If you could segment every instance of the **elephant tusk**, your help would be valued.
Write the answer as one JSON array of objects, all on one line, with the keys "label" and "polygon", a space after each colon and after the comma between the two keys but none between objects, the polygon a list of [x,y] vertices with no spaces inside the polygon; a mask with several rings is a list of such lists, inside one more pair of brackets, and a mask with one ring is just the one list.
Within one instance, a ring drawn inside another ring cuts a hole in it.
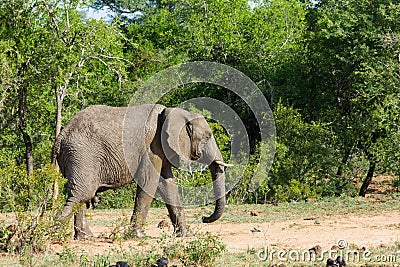
[{"label": "elephant tusk", "polygon": [[234,165],[233,164],[229,164],[225,163],[224,162],[219,160],[215,160],[215,164],[216,163],[222,166],[227,167],[233,167]]}]

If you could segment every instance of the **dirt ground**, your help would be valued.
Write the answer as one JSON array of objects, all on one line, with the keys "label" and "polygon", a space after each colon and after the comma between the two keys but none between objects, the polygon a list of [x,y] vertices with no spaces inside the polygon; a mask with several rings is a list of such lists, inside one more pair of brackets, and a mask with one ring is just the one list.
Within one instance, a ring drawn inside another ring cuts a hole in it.
[{"label": "dirt ground", "polygon": [[[241,206],[229,207],[231,215],[248,219],[240,222],[231,221],[232,217],[209,224],[200,223],[201,216],[209,214],[210,210],[187,210],[187,220],[192,231],[210,232],[219,236],[224,244],[226,244],[228,252],[245,252],[252,248],[259,249],[266,246],[297,250],[307,250],[318,245],[324,250],[329,250],[340,241],[345,243],[353,248],[370,248],[399,246],[400,240],[400,210],[396,210],[356,214],[351,213],[345,214],[341,213],[333,216],[301,217],[294,219],[283,219],[273,220],[263,219],[253,222],[249,217],[249,210],[243,210]],[[96,210],[90,212],[91,229],[96,237],[108,237],[115,227],[123,218],[130,219],[131,211],[126,210],[112,211]],[[107,239],[97,238],[93,241],[68,241],[68,246],[84,248],[90,254],[97,254],[104,253],[113,248],[126,248],[135,247],[139,249],[145,249],[142,241],[126,241],[110,243]],[[146,234],[151,237],[147,245],[157,241],[163,232],[170,235],[173,230],[169,220],[167,210],[160,208],[150,210],[148,217],[148,224],[146,228]],[[379,203],[386,198],[384,193],[391,186],[386,177],[375,178],[369,189],[368,207],[373,206],[375,200]],[[156,225],[163,220],[168,221],[169,227],[160,230]],[[57,251],[63,248],[58,245],[53,245],[52,250]],[[261,215],[268,215],[268,209]]]},{"label": "dirt ground", "polygon": [[[400,211],[393,211],[371,216],[344,216],[328,218],[319,218],[318,221],[309,218],[286,221],[270,222],[272,221],[258,222],[230,223],[222,221],[210,224],[203,224],[199,222],[194,222],[190,224],[192,231],[208,231],[219,236],[226,245],[229,252],[244,252],[252,248],[258,249],[267,246],[275,246],[281,248],[301,250],[307,250],[317,245],[321,246],[322,250],[328,250],[340,240],[344,240],[350,245],[371,248],[392,246],[400,240]],[[117,249],[135,247],[139,249],[144,249],[143,242],[139,241],[123,241],[111,243],[106,238],[96,238],[90,241],[79,241],[69,240],[65,246],[84,249],[91,255],[106,253],[113,248]],[[113,231],[115,224],[125,216],[129,216],[128,211],[92,211],[91,220],[94,224],[91,228],[95,236],[106,237]],[[148,218],[149,223],[146,229],[146,234],[150,236],[150,242],[158,239],[164,230],[168,235],[173,231],[171,226],[160,230],[157,225],[159,221],[168,219],[166,214],[159,214],[161,209],[151,210]],[[55,252],[62,249],[62,245],[52,245],[51,251]]]},{"label": "dirt ground", "polygon": [[[315,205],[322,205],[320,202],[310,203],[304,215],[300,213],[291,217],[277,217],[290,213],[290,211],[281,211],[280,204],[275,211],[275,217],[268,216],[273,212],[271,205],[229,206],[222,219],[210,224],[204,224],[200,222],[200,217],[212,213],[212,207],[192,209],[186,209],[188,223],[192,232],[209,232],[218,235],[227,248],[228,252],[245,252],[251,249],[259,249],[265,246],[291,250],[307,250],[318,245],[325,251],[330,249],[340,241],[354,248],[400,247],[400,210],[396,204],[393,208],[381,210],[378,203],[384,202],[387,197],[380,192],[381,184],[372,186],[373,196],[363,204],[371,208],[371,212],[364,210],[360,213],[342,212],[335,214],[335,209],[329,209],[327,214],[314,216]],[[52,244],[48,253],[52,254],[58,252],[67,247],[77,250],[85,250],[89,255],[104,254],[114,249],[130,249],[145,250],[156,243],[164,231],[169,236],[173,230],[169,220],[167,210],[163,208],[154,208],[149,211],[146,233],[150,238],[145,241],[141,240],[117,241],[113,242],[108,238],[118,224],[129,220],[132,210],[88,210],[89,224],[95,238],[91,240],[78,241],[70,239],[62,244]],[[0,214],[0,221],[11,224],[16,217],[11,214]],[[169,226],[163,229],[157,227],[158,223],[163,220],[167,221]],[[259,207],[258,216],[251,217],[251,210]],[[397,196],[394,201],[400,201]],[[400,251],[395,251],[400,256]],[[324,205],[330,205],[328,201]]]},{"label": "dirt ground", "polygon": [[[388,245],[400,240],[400,229],[397,227],[393,227],[393,222],[400,222],[400,211],[396,214],[383,214],[379,216],[369,217],[345,218],[335,218],[323,219],[317,224],[312,220],[296,220],[272,223],[271,222],[257,223],[227,224],[219,224],[200,226],[205,230],[220,234],[221,238],[227,246],[228,250],[233,252],[240,251],[245,251],[249,248],[258,248],[266,245],[286,248],[291,249],[302,249],[306,250],[316,245],[320,245],[323,250],[328,250],[340,240],[344,240],[350,244],[355,244],[360,247],[376,247],[382,245]],[[252,232],[249,230],[255,228],[261,230],[261,232]]]}]

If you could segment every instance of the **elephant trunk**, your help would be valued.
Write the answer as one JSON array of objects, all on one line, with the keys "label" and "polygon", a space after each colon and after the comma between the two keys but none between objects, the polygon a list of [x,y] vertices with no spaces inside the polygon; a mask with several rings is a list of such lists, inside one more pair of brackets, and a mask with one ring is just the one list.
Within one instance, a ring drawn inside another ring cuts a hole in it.
[{"label": "elephant trunk", "polygon": [[225,184],[224,165],[220,164],[220,162],[216,161],[215,161],[209,166],[212,176],[214,192],[214,196],[216,197],[215,211],[208,217],[203,217],[202,220],[203,223],[211,223],[219,219],[222,215],[224,211],[226,205],[225,188]]}]

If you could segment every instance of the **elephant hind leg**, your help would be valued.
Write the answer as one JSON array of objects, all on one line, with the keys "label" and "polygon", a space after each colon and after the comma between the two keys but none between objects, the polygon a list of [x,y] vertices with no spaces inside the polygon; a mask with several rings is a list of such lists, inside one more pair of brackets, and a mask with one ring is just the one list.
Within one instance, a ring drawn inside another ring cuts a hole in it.
[{"label": "elephant hind leg", "polygon": [[74,239],[84,239],[88,238],[93,237],[93,234],[90,229],[87,221],[86,214],[86,204],[81,203],[78,211],[74,216]]},{"label": "elephant hind leg", "polygon": [[70,220],[72,213],[74,216],[74,239],[84,239],[89,238],[94,236],[91,231],[86,217],[87,203],[92,198],[89,193],[88,196],[84,198],[84,200],[79,199],[79,200],[71,196],[68,199],[63,212],[65,220]]},{"label": "elephant hind leg", "polygon": [[[82,197],[81,192],[76,192],[78,191],[68,188],[68,198],[62,212],[59,212],[56,217],[56,220],[63,224],[67,222],[71,219],[72,215],[74,215],[74,238],[77,239],[88,238],[93,236],[92,232],[90,231],[86,217],[86,202],[92,198],[95,193],[86,192],[86,196]],[[81,197],[76,197],[78,195]]]},{"label": "elephant hind leg", "polygon": [[58,222],[64,223],[70,220],[73,214],[73,210],[76,203],[72,202],[67,200],[66,204],[64,206],[63,211],[58,212],[55,218],[55,220],[60,221]]},{"label": "elephant hind leg", "polygon": [[74,221],[75,239],[92,235],[85,216],[86,212],[86,203],[95,197],[96,192],[99,187],[99,181],[98,164],[88,151],[82,151],[82,147],[77,147],[70,151],[63,161],[64,168],[62,168],[63,172],[63,175],[68,181],[66,185],[66,189],[68,193],[68,198],[62,212],[57,216],[60,222],[66,222],[70,220],[73,214],[74,216]]},{"label": "elephant hind leg", "polygon": [[74,239],[82,239],[94,236],[89,228],[87,220],[85,216],[86,214],[86,207],[85,203],[78,203],[71,201],[67,200],[67,201],[62,212],[57,213],[55,220],[62,224],[64,224],[70,220],[73,214],[74,216]]}]

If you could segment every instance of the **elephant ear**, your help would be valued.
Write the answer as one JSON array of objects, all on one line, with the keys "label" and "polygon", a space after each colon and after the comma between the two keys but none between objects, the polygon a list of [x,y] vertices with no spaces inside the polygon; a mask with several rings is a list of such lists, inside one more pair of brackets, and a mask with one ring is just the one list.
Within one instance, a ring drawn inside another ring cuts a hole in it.
[{"label": "elephant ear", "polygon": [[190,160],[191,156],[191,139],[193,132],[193,126],[191,122],[196,116],[188,111],[178,108],[166,108],[164,111],[164,123],[162,127],[161,136],[161,140],[164,153],[168,160],[173,166],[178,167],[180,161],[186,162]]}]

